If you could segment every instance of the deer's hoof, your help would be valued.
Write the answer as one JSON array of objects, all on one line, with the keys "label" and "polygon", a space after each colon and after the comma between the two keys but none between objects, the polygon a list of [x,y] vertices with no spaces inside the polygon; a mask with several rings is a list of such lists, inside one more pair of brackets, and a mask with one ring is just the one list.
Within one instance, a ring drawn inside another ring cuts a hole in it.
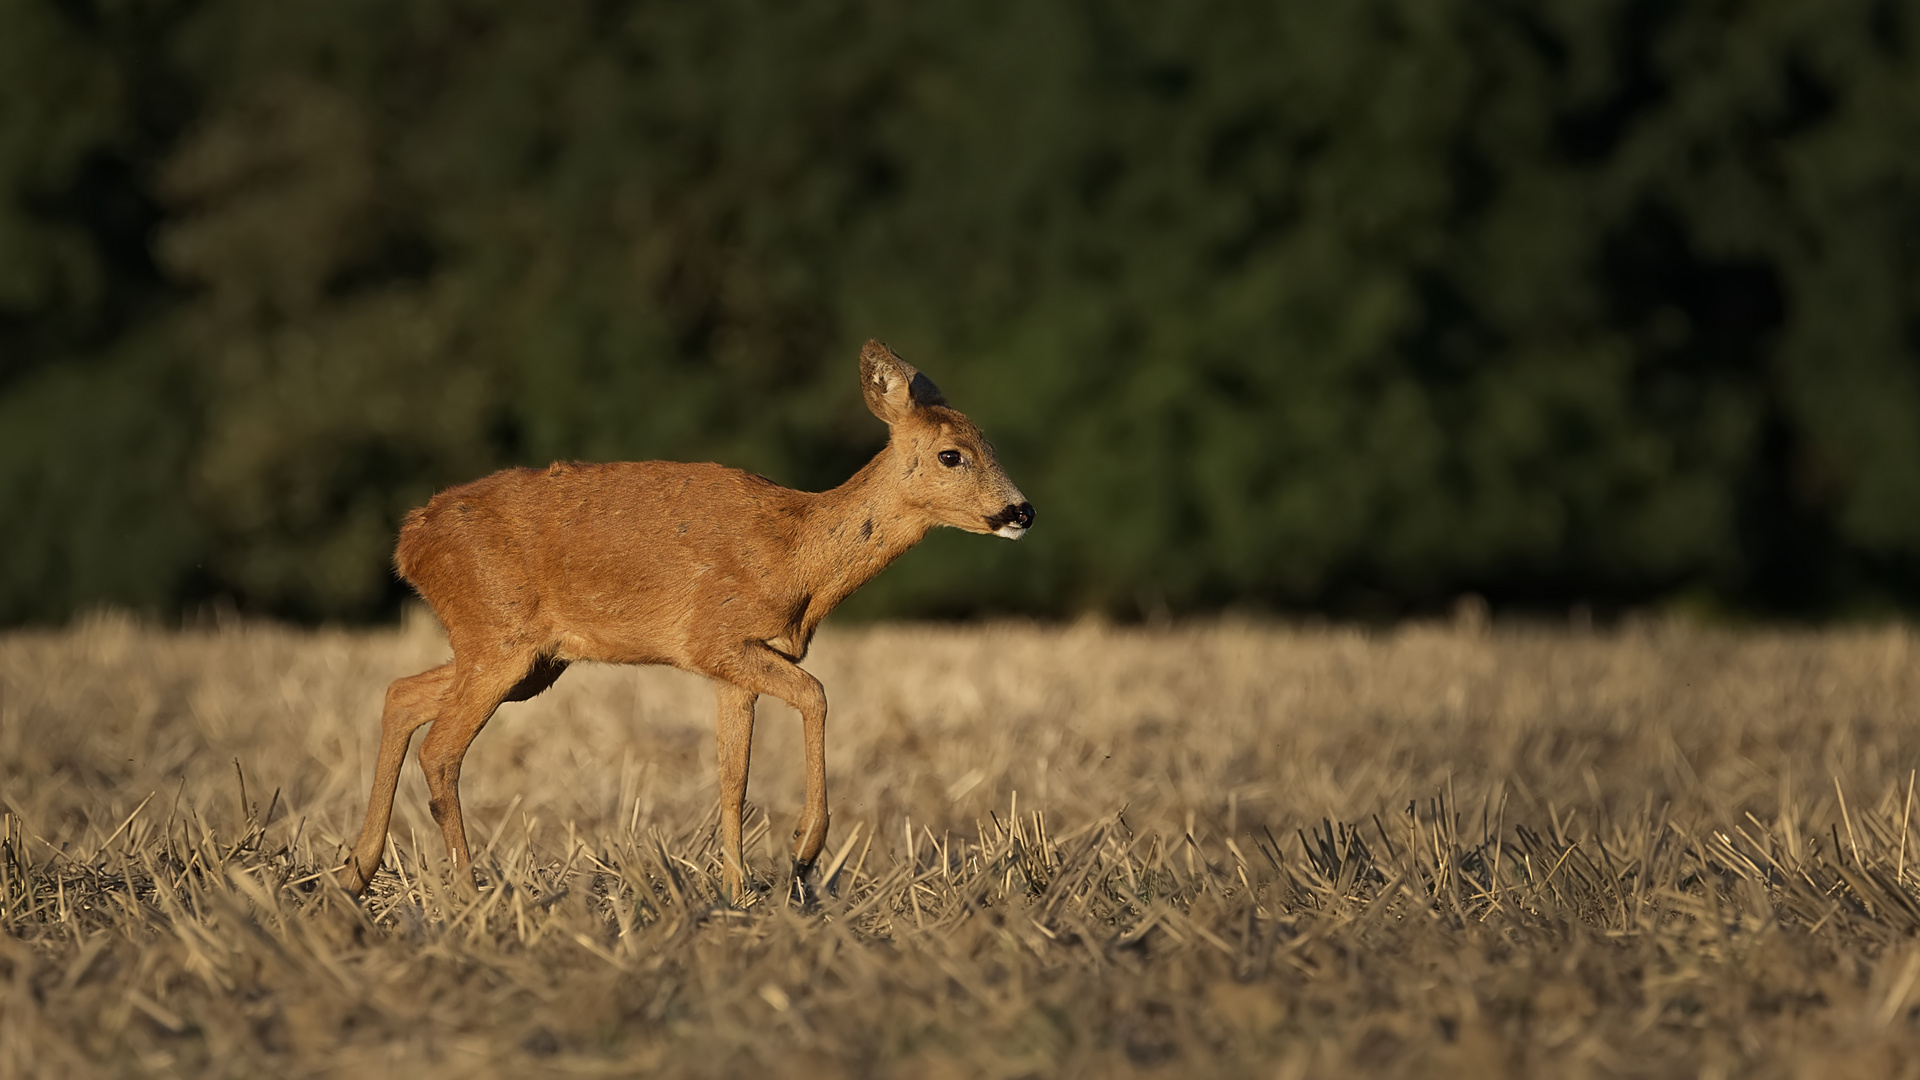
[{"label": "deer's hoof", "polygon": [[810,881],[813,868],[812,863],[793,862],[790,890],[790,900],[804,910],[813,910],[818,905],[818,891]]},{"label": "deer's hoof", "polygon": [[351,897],[358,899],[362,896],[371,881],[372,874],[362,875],[356,863],[351,860],[334,872],[334,883]]}]

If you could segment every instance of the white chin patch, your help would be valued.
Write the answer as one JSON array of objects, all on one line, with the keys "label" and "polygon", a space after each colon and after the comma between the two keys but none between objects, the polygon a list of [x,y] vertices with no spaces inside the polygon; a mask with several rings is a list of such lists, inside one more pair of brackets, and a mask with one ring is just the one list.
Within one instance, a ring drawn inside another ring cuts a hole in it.
[{"label": "white chin patch", "polygon": [[1017,540],[1024,536],[1026,531],[1024,527],[1012,524],[1008,524],[1001,527],[995,531],[994,535],[1013,540]]}]

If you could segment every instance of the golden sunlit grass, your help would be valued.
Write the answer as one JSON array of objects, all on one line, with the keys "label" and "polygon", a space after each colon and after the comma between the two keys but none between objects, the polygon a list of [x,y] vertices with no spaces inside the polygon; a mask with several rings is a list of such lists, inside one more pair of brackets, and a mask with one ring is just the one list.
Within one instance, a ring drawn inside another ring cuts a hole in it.
[{"label": "golden sunlit grass", "polygon": [[503,708],[474,746],[463,783],[482,887],[452,887],[416,768],[403,781],[388,866],[360,904],[327,883],[363,813],[384,683],[444,657],[437,629],[417,617],[403,631],[310,633],[260,626],[171,634],[114,618],[0,639],[0,1075],[479,1076],[546,1074],[981,1077],[1460,1075],[1887,1076],[1920,1074],[1920,840],[1911,804],[1920,677],[1907,630],[1724,633],[1653,623],[1604,634],[1418,625],[1381,633],[1212,622],[1177,629],[881,627],[825,634],[809,664],[829,688],[833,828],[818,908],[787,905],[782,853],[800,797],[798,718],[763,701],[754,755],[749,861],[766,891],[744,912],[718,907],[710,692],[700,680],[664,669],[576,669],[539,700]]}]

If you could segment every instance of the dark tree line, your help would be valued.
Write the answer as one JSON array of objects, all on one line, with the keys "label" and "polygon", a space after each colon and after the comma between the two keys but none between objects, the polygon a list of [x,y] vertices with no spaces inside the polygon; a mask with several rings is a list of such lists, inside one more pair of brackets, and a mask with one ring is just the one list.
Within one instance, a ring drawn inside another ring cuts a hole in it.
[{"label": "dark tree line", "polygon": [[930,373],[993,437],[1042,518],[1020,546],[947,535],[918,550],[854,601],[868,613],[1179,611],[1242,604],[1384,614],[1438,605],[1466,589],[1512,604],[1695,602],[1727,609],[1815,616],[1913,605],[1920,587],[1920,3],[1855,0],[1653,3],[1634,0],[1124,3],[512,3],[501,1],[0,0],[0,620],[54,620],[101,602],[172,612],[219,599],[296,619],[377,617],[400,597],[387,562],[397,518],[436,488],[512,462],[653,457],[722,460],[816,489],[846,477],[883,438],[853,385],[857,343],[880,336]]}]

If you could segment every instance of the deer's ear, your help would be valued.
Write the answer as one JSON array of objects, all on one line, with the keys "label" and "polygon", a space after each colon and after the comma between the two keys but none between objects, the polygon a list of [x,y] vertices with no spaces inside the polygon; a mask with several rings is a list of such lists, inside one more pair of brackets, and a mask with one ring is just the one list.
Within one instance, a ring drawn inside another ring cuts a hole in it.
[{"label": "deer's ear", "polygon": [[893,353],[884,343],[870,339],[862,349],[860,360],[863,393],[866,403],[875,416],[890,425],[897,423],[918,408],[946,405],[944,397],[932,380]]}]

